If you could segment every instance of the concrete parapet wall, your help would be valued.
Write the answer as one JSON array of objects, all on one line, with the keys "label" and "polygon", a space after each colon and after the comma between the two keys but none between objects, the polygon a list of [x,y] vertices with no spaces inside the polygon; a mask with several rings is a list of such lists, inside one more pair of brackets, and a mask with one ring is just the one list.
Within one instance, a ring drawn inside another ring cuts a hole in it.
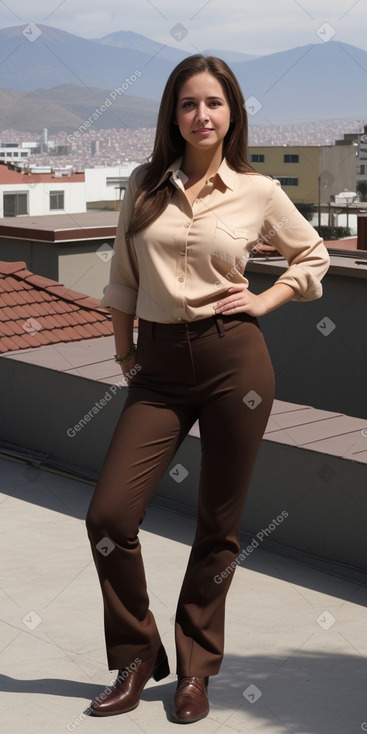
[{"label": "concrete parapet wall", "polygon": [[[365,520],[367,508],[366,479],[366,465],[353,461],[263,439],[251,484],[241,528],[252,540],[262,543],[271,542],[289,548],[289,553],[301,551],[367,572]],[[99,471],[113,431],[126,397],[126,389],[106,384],[7,358],[0,358],[0,397],[1,403],[0,444],[36,455],[47,465],[61,467],[94,480]],[[200,464],[200,440],[193,436],[187,436],[157,489],[156,500],[173,504],[189,514],[195,511]],[[179,483],[171,472],[177,464],[183,465],[189,474]],[[91,412],[94,416],[87,420],[83,418]]]}]

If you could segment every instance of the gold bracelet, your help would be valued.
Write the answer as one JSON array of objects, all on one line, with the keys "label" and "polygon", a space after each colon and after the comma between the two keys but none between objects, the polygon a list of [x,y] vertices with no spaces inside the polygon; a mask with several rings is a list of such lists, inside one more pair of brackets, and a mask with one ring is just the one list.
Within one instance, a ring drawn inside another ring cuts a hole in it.
[{"label": "gold bracelet", "polygon": [[119,355],[115,354],[114,356],[115,362],[119,364],[123,364],[127,362],[132,358],[135,353],[136,348],[134,344],[129,351],[123,355]]}]

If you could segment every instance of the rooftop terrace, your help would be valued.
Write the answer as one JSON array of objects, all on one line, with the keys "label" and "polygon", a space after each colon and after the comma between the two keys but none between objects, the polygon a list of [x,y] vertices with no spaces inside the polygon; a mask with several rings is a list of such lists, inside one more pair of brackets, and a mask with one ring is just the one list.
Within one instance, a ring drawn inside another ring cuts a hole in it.
[{"label": "rooftop terrace", "polygon": [[[195,527],[193,518],[151,503],[140,533],[152,606],[171,665],[171,676],[159,683],[148,682],[137,710],[101,721],[83,714],[92,698],[100,693],[116,676],[107,670],[102,625],[102,600],[83,522],[92,492],[90,484],[18,462],[0,459],[2,486],[1,505],[3,520],[1,551],[6,560],[1,587],[2,597],[2,730],[11,734],[66,734],[71,731],[113,734],[164,734],[178,729],[169,716],[175,685],[175,661],[173,617]],[[365,685],[367,670],[367,588],[351,578],[347,580],[272,552],[260,545],[236,570],[227,603],[225,656],[219,675],[209,679],[211,710],[208,718],[191,725],[190,731],[211,734],[258,734],[356,734],[367,729]]]},{"label": "rooftop terrace", "polygon": [[[222,734],[234,732],[281,734],[351,734],[367,730],[365,694],[366,662],[367,551],[366,518],[367,408],[365,387],[366,348],[365,329],[367,260],[355,251],[350,256],[332,255],[332,265],[324,281],[324,298],[306,305],[288,304],[260,321],[276,370],[277,394],[252,481],[242,525],[242,549],[261,535],[261,541],[236,571],[228,599],[226,655],[219,675],[210,680],[211,713],[207,719],[192,725],[194,731]],[[73,436],[68,432],[122,377],[113,359],[113,337],[86,338],[81,340],[16,349],[0,359],[0,468],[3,518],[2,555],[6,559],[1,587],[3,602],[2,684],[5,692],[1,715],[8,734],[59,734],[69,731],[118,732],[160,734],[174,728],[169,712],[175,685],[173,615],[195,527],[195,504],[200,455],[197,426],[189,433],[173,463],[183,462],[189,478],[177,485],[168,471],[149,507],[141,532],[151,603],[171,662],[172,676],[158,684],[150,682],[143,693],[140,706],[132,713],[102,721],[83,714],[91,698],[111,682],[113,675],[107,670],[102,629],[102,603],[84,526],[84,519],[95,479],[127,391],[118,387],[94,419]],[[276,258],[270,261],[254,259],[249,268],[253,291],[263,290],[284,270],[284,260]],[[63,287],[32,275],[38,294]],[[284,509],[290,517],[273,531],[264,533]]]}]

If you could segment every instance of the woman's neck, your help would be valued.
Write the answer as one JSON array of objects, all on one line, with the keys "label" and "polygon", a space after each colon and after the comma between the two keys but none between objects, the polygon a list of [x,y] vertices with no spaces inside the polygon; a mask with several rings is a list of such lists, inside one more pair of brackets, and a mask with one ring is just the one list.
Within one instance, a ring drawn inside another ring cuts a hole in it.
[{"label": "woman's neck", "polygon": [[215,150],[205,151],[200,151],[187,145],[186,147],[181,165],[181,169],[190,180],[199,180],[203,178],[207,178],[217,171],[222,161],[222,145]]}]

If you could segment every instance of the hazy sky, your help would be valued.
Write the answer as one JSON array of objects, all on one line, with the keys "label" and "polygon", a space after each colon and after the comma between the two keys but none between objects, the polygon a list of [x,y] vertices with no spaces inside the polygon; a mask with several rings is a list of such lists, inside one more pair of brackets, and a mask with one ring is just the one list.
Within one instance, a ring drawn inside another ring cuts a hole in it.
[{"label": "hazy sky", "polygon": [[[176,3],[171,0],[68,0],[0,0],[0,28],[33,22],[47,24],[87,38],[99,38],[117,30],[132,30],[163,44],[179,47],[190,53],[210,48],[235,50],[256,55],[266,54],[312,43],[324,43],[316,32],[327,23],[327,39],[333,35],[335,39],[367,50],[367,0],[250,0],[180,0]],[[170,32],[178,24],[183,27],[182,40],[177,40]]]}]

